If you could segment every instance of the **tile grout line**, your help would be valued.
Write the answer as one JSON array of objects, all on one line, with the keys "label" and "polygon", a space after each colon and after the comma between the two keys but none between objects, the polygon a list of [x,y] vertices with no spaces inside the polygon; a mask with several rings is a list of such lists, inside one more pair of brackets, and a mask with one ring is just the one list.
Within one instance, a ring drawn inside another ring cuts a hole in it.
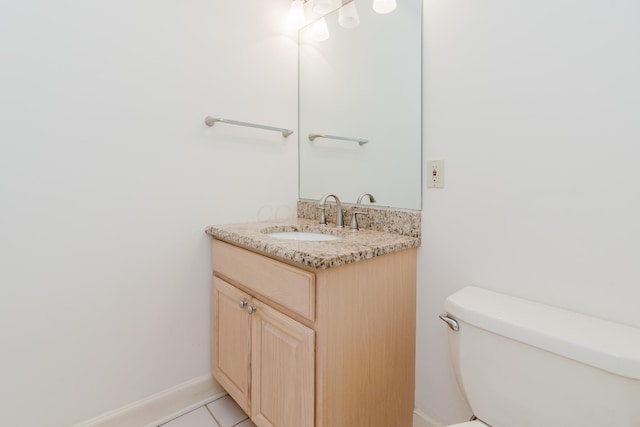
[{"label": "tile grout line", "polygon": [[250,419],[250,416],[241,408],[237,404],[230,395],[225,395],[213,401],[206,405],[204,405],[214,419],[218,427],[223,427],[220,421],[216,417],[213,410],[207,406],[216,402],[216,401],[224,399],[228,397],[234,406],[237,406],[240,411],[244,414],[245,417],[228,427],[236,427]]},{"label": "tile grout line", "polygon": [[251,419],[248,416],[247,417],[232,426],[232,427],[236,427],[241,424],[245,422],[246,420]]},{"label": "tile grout line", "polygon": [[[204,405],[204,407],[209,413],[213,419],[215,423],[218,427],[220,427],[220,424],[213,413],[213,411],[207,406],[209,405]],[[213,403],[212,401],[211,403]]]}]

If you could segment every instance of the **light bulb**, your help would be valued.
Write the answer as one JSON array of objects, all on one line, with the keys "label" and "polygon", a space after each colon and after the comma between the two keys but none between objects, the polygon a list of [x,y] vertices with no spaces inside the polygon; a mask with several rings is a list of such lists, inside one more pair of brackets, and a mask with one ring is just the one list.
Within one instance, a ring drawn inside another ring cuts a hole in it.
[{"label": "light bulb", "polygon": [[292,29],[299,30],[305,23],[304,4],[302,0],[293,0],[289,10],[287,21],[288,26]]},{"label": "light bulb", "polygon": [[331,5],[331,1],[329,0],[313,0],[313,4],[312,11],[317,14],[320,15],[324,15],[330,12],[332,8]]},{"label": "light bulb", "polygon": [[321,18],[312,24],[310,28],[311,32],[311,38],[316,41],[324,41],[328,39],[330,35],[327,24],[325,18]]},{"label": "light bulb", "polygon": [[373,7],[374,11],[380,14],[384,14],[389,13],[396,9],[397,3],[396,5],[396,0],[374,0],[373,3]]},{"label": "light bulb", "polygon": [[354,0],[344,6],[339,10],[339,18],[338,20],[340,25],[345,28],[356,28],[359,24],[359,17]]}]

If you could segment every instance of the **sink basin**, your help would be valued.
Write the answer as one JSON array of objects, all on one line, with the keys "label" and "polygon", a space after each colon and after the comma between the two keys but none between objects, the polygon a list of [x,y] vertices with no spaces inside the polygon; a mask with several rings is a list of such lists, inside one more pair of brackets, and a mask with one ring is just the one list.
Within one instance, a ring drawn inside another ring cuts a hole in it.
[{"label": "sink basin", "polygon": [[285,232],[275,232],[267,233],[267,236],[271,237],[285,240],[306,241],[332,241],[339,240],[340,238],[332,235],[314,232],[294,231],[287,231]]}]

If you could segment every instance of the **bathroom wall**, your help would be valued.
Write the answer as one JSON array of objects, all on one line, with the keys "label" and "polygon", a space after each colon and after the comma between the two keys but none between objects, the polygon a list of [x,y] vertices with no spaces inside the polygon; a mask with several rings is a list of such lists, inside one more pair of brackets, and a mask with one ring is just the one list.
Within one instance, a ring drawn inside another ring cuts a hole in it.
[{"label": "bathroom wall", "polygon": [[68,426],[209,373],[209,237],[203,232],[206,225],[295,215],[297,192],[297,137],[219,124],[209,129],[202,123],[206,114],[293,128],[297,127],[297,45],[280,28],[290,2],[278,0],[218,1],[115,1],[101,2],[25,0],[0,4],[0,426]]},{"label": "bathroom wall", "polygon": [[445,190],[424,189],[423,244],[419,254],[417,386],[416,407],[441,424],[468,419],[471,413],[458,390],[448,358],[445,325],[437,318],[446,296],[467,285],[475,285],[640,327],[640,273],[638,258],[640,251],[640,170],[638,166],[640,135],[640,49],[639,2],[632,0],[597,1],[545,0],[532,2],[469,0],[424,0],[424,159],[446,159]]},{"label": "bathroom wall", "polygon": [[[67,426],[208,373],[209,239],[202,231],[207,224],[293,216],[297,194],[297,150],[295,138],[285,141],[277,134],[222,125],[207,129],[201,122],[206,114],[296,128],[296,45],[279,27],[289,2],[276,0],[156,2],[95,2],[27,0],[0,4],[0,356],[0,425]],[[424,0],[424,157],[446,159],[446,189],[424,191],[423,245],[419,252],[417,388],[415,407],[440,423],[465,420],[471,414],[456,386],[448,359],[445,326],[437,319],[445,297],[466,285],[473,284],[640,327],[637,257],[640,243],[640,170],[635,166],[639,140],[640,61],[638,51],[640,6],[634,0],[509,2]]]}]

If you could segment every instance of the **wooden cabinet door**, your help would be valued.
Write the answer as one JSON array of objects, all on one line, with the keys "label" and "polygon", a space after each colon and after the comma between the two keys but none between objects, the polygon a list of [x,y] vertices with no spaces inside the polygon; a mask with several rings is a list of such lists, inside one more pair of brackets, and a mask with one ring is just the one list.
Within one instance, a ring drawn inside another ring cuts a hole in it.
[{"label": "wooden cabinet door", "polygon": [[250,386],[251,376],[250,372],[251,336],[251,318],[246,309],[251,297],[218,277],[214,277],[212,291],[212,372],[214,377],[245,412],[250,413]]},{"label": "wooden cabinet door", "polygon": [[252,393],[251,418],[258,427],[314,427],[314,380],[315,332],[301,324],[254,299],[250,303],[256,309],[252,315],[252,372],[251,387]]}]

